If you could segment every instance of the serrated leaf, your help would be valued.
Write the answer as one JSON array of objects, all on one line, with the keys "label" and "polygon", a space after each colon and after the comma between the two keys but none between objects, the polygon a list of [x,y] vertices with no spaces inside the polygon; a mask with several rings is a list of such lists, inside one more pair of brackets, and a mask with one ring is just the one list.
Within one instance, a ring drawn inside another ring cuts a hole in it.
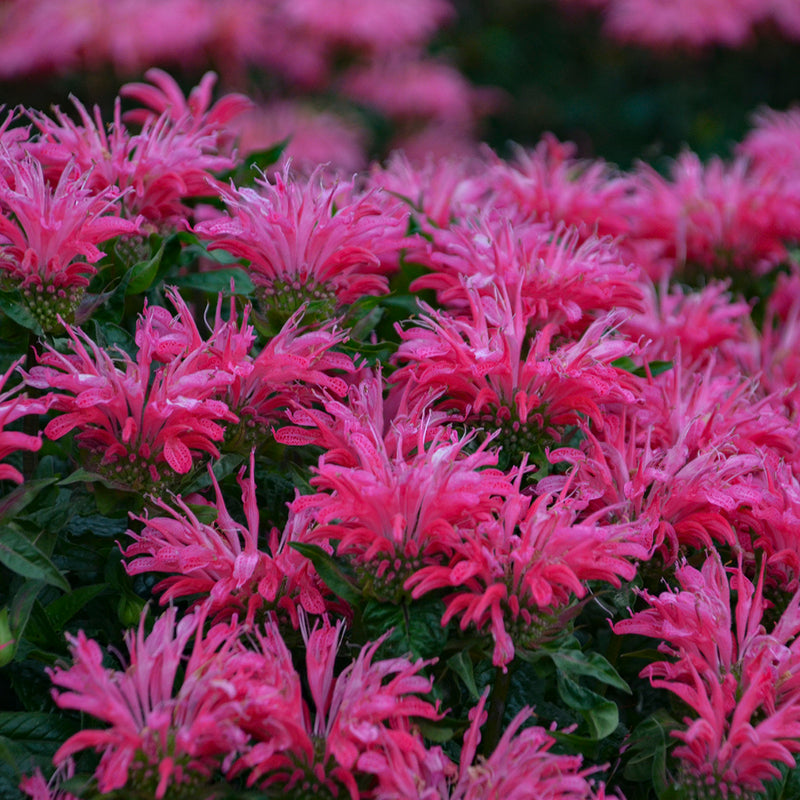
[{"label": "serrated leaf", "polygon": [[177,287],[199,290],[211,294],[228,293],[231,289],[231,284],[233,280],[233,293],[237,295],[249,296],[254,293],[255,287],[248,274],[240,267],[229,267],[206,272],[193,274],[176,278],[172,281]]},{"label": "serrated leaf", "polygon": [[461,679],[469,692],[473,701],[476,702],[481,698],[476,684],[472,660],[467,652],[462,650],[449,658],[446,663]]},{"label": "serrated leaf", "polygon": [[107,584],[94,584],[79,587],[68,593],[61,596],[47,605],[45,610],[49,620],[54,629],[61,631],[69,620],[89,602],[100,594],[107,588]]},{"label": "serrated leaf", "polygon": [[585,652],[576,647],[569,646],[551,650],[546,648],[542,651],[553,661],[558,670],[568,675],[592,677],[601,682],[631,694],[631,690],[627,683],[607,660],[601,654],[591,651]]},{"label": "serrated leaf", "polygon": [[12,571],[24,577],[42,581],[66,591],[70,590],[69,584],[47,555],[38,548],[22,531],[12,524],[0,526],[0,562]]},{"label": "serrated leaf", "polygon": [[0,499],[0,519],[7,517],[15,516],[31,503],[42,490],[56,482],[57,478],[45,478],[27,481]]},{"label": "serrated leaf", "polygon": [[606,699],[578,683],[560,671],[557,676],[557,684],[559,695],[567,706],[579,712],[586,722],[592,738],[598,740],[610,735],[615,731],[619,723],[619,712],[616,704]]},{"label": "serrated leaf", "polygon": [[362,598],[361,594],[356,585],[350,581],[348,576],[334,557],[318,546],[306,543],[290,542],[289,546],[311,561],[321,579],[332,592],[353,606],[357,606]]},{"label": "serrated leaf", "polygon": [[38,712],[0,712],[0,735],[13,741],[23,743],[27,745],[40,745],[44,743],[52,743],[59,745],[77,731],[78,725],[75,721],[54,713]]},{"label": "serrated leaf", "polygon": [[157,274],[165,249],[165,242],[162,242],[160,248],[150,259],[138,262],[131,267],[129,271],[129,276],[125,293],[127,295],[139,294],[147,290],[152,284]]},{"label": "serrated leaf", "polygon": [[44,332],[39,322],[33,315],[24,303],[17,299],[18,293],[0,292],[0,309],[12,320],[23,327],[31,331],[38,336],[42,336]]}]

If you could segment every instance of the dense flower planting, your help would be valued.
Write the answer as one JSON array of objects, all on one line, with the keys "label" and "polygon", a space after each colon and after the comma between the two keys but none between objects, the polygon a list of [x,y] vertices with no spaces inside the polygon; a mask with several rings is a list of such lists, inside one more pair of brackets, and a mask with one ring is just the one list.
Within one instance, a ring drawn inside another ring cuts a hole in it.
[{"label": "dense flower planting", "polygon": [[[212,99],[212,74],[186,97],[168,74],[155,69],[120,94],[141,107],[107,121],[74,99],[76,115],[27,109],[10,114],[0,132],[0,296],[3,376],[0,397],[0,697],[0,792],[36,800],[318,798],[361,800],[692,800],[795,797],[800,790],[800,365],[800,164],[797,113],[763,112],[729,161],[682,154],[665,176],[642,164],[628,172],[577,159],[571,147],[550,137],[506,162],[492,153],[413,164],[401,154],[347,180],[325,169],[247,173],[235,145],[250,104],[241,94]],[[296,25],[350,45],[373,30],[326,19],[324,3],[295,3]],[[392,34],[415,42],[446,14],[445,4],[416,3],[397,14]],[[351,89],[369,97],[374,76],[364,71]]]}]

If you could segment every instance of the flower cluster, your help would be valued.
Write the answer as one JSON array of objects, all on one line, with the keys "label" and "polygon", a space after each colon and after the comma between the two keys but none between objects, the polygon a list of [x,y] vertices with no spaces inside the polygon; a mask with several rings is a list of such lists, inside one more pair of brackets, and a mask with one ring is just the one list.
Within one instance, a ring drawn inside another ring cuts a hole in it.
[{"label": "flower cluster", "polygon": [[[52,778],[25,761],[21,789],[36,800],[117,794],[133,800],[211,798],[223,791],[343,800],[483,800],[500,796],[581,800],[645,796],[671,782],[686,800],[757,796],[776,788],[800,752],[798,649],[800,596],[799,273],[791,245],[800,238],[796,114],[764,113],[731,161],[679,157],[667,178],[642,165],[622,173],[601,162],[582,162],[552,136],[508,165],[493,155],[415,165],[402,155],[354,180],[281,168],[241,186],[234,143],[242,96],[212,101],[212,75],[186,96],[163,71],[122,92],[141,106],[109,127],[76,101],[78,120],[31,111],[0,126],[0,261],[7,287],[0,304],[5,373],[0,388],[0,476],[16,484],[3,499],[0,533],[0,648],[17,708],[29,708],[47,673],[55,687],[47,714],[61,712]],[[383,42],[425,38],[444,6],[420,3],[399,11]],[[72,288],[89,292],[75,320],[54,305],[47,325],[34,297]],[[335,27],[317,2],[293,5],[296,28]],[[332,36],[342,54],[369,38],[354,24]],[[124,625],[139,625],[115,641],[107,603],[114,596]],[[153,596],[166,608],[156,620],[138,612]],[[30,396],[4,388],[17,370]],[[104,645],[128,649],[112,667]],[[659,640],[658,653],[641,648],[641,636]],[[213,173],[234,168],[224,186]]]}]

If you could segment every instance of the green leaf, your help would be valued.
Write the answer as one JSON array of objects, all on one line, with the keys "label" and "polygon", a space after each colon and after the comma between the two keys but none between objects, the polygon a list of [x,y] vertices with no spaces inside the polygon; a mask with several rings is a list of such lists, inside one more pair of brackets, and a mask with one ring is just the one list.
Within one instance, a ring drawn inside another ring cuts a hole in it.
[{"label": "green leaf", "polygon": [[[220,482],[229,475],[233,473],[244,461],[244,457],[238,453],[227,453],[220,458],[215,460],[212,465],[212,471],[217,481]],[[184,495],[202,491],[212,485],[212,481],[207,468],[205,467],[197,471],[197,476],[187,487],[183,487],[180,493]]]},{"label": "green leaf", "polygon": [[364,604],[362,618],[368,639],[375,639],[391,630],[392,632],[385,645],[394,656],[401,656],[410,652],[415,658],[431,658],[441,653],[447,640],[447,629],[440,624],[445,610],[444,602],[435,598],[424,598],[418,601],[406,601],[398,603],[371,598]]},{"label": "green leaf", "polygon": [[468,690],[473,701],[476,702],[480,699],[480,694],[476,684],[472,660],[468,652],[462,650],[449,658],[446,663],[461,679]]},{"label": "green leaf", "polygon": [[669,735],[671,731],[681,726],[665,710],[659,710],[644,720],[635,727],[630,738],[632,744],[626,754],[626,760],[623,774],[625,779],[635,782],[652,783],[657,791],[666,787],[668,783],[666,765],[668,748],[676,741]]},{"label": "green leaf", "polygon": [[42,490],[56,482],[57,478],[44,478],[46,479],[29,480],[22,484],[0,499],[0,518],[15,516],[31,503]]},{"label": "green leaf", "polygon": [[46,585],[44,581],[36,580],[29,580],[24,583],[14,596],[10,604],[9,622],[13,633],[18,638],[22,637],[27,626],[33,606],[39,594]]},{"label": "green leaf", "polygon": [[38,336],[42,336],[44,332],[40,324],[25,304],[16,298],[19,297],[19,293],[15,291],[13,292],[0,292],[0,309],[11,319],[23,327],[31,331]]},{"label": "green leaf", "polygon": [[37,645],[57,650],[61,649],[64,644],[63,637],[54,628],[44,608],[38,600],[33,605],[26,633],[26,638],[31,642]]},{"label": "green leaf", "polygon": [[259,176],[268,168],[276,163],[286,148],[291,139],[290,136],[267,148],[250,153],[239,166],[218,176],[219,181],[227,183],[233,180],[237,186],[252,186],[255,177]]},{"label": "green leaf", "polygon": [[673,368],[673,362],[656,360],[648,362],[642,366],[637,366],[634,360],[627,356],[623,356],[611,362],[612,366],[625,371],[642,378],[647,377],[648,373],[654,377],[659,375]]},{"label": "green leaf", "polygon": [[336,559],[319,546],[305,543],[289,542],[290,546],[311,561],[321,579],[332,592],[353,606],[358,606],[362,598],[360,591],[350,578]]},{"label": "green leaf", "polygon": [[69,620],[89,602],[100,594],[107,588],[107,584],[94,584],[79,587],[68,593],[61,596],[47,605],[45,609],[48,618],[51,624],[57,631],[61,631]]},{"label": "green leaf", "polygon": [[627,683],[607,660],[600,654],[596,652],[584,652],[580,650],[575,639],[571,638],[568,642],[570,646],[551,650],[546,648],[541,651],[551,659],[559,671],[567,675],[592,677],[601,682],[631,694],[631,690]]},{"label": "green leaf", "polygon": [[186,503],[187,506],[201,524],[211,525],[218,519],[218,510],[216,506],[197,503]]},{"label": "green leaf", "polygon": [[157,274],[165,249],[165,242],[163,242],[158,250],[150,259],[138,262],[130,268],[125,293],[127,295],[139,294],[147,290],[152,284]]},{"label": "green leaf", "polygon": [[14,523],[0,527],[0,562],[15,573],[27,578],[42,580],[65,591],[70,591],[69,584],[47,555],[38,548]]},{"label": "green leaf", "polygon": [[38,712],[0,712],[0,735],[15,742],[21,743],[30,749],[37,751],[46,750],[50,747],[54,750],[78,730],[78,724],[74,721],[54,713]]},{"label": "green leaf", "polygon": [[173,283],[178,287],[199,290],[210,294],[229,293],[231,289],[231,284],[233,280],[233,293],[237,295],[250,296],[255,292],[255,286],[246,271],[240,267],[229,267],[206,272],[193,274],[173,279]]},{"label": "green leaf", "polygon": [[557,674],[557,684],[559,695],[567,706],[579,712],[586,722],[592,738],[598,740],[610,735],[615,731],[619,723],[619,713],[616,704],[606,699],[578,683],[562,672]]}]

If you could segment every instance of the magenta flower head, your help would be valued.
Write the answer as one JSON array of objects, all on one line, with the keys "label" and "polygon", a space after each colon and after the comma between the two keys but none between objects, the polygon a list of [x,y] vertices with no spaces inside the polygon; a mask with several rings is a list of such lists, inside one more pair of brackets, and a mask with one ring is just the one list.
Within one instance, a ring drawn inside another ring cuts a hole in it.
[{"label": "magenta flower head", "polygon": [[298,611],[303,610],[311,614],[322,614],[326,608],[319,581],[310,562],[290,547],[289,543],[302,527],[296,516],[291,517],[283,534],[273,528],[269,538],[269,552],[259,548],[259,516],[254,475],[254,456],[251,452],[249,477],[245,479],[243,466],[238,476],[246,524],[238,523],[228,511],[217,481],[209,465],[209,471],[216,496],[215,503],[207,506],[216,510],[216,519],[211,523],[201,522],[181,497],[175,497],[172,506],[161,500],[154,501],[158,510],[144,518],[134,517],[146,525],[140,534],[129,529],[128,534],[135,541],[122,553],[130,560],[125,568],[132,575],[150,572],[173,573],[154,587],[154,592],[163,592],[160,602],[165,603],[181,597],[201,597],[211,613],[228,616],[233,613],[244,613],[248,620],[271,609],[276,610],[296,628],[299,624]]},{"label": "magenta flower head", "polygon": [[[49,399],[30,399],[25,395],[19,395],[19,386],[2,392],[11,374],[23,363],[21,359],[12,365],[0,378],[0,460],[20,450],[36,452],[41,448],[42,442],[40,434],[36,436],[12,430],[4,430],[5,427],[21,417],[33,414],[45,414],[50,404]],[[0,464],[0,480],[10,480],[18,484],[23,482],[23,476],[16,467],[8,464]]]},{"label": "magenta flower head", "polygon": [[195,232],[208,241],[210,250],[223,249],[250,262],[249,270],[270,323],[277,328],[304,303],[311,302],[318,308],[314,318],[329,319],[338,308],[351,304],[365,295],[380,295],[388,292],[387,272],[396,269],[399,251],[405,240],[407,214],[401,201],[388,202],[377,190],[358,196],[350,183],[324,185],[321,171],[317,171],[304,183],[290,178],[288,172],[276,175],[273,183],[258,180],[259,190],[227,188],[220,191],[230,215],[195,225]]},{"label": "magenta flower head", "polygon": [[[77,443],[87,454],[87,465],[109,480],[129,490],[161,492],[165,485],[190,472],[198,455],[220,456],[216,444],[224,438],[224,423],[238,420],[220,397],[233,379],[233,375],[210,362],[204,343],[177,356],[164,365],[156,361],[158,342],[149,336],[139,337],[139,346],[135,360],[120,349],[116,361],[82,331],[66,325],[72,353],[65,356],[48,345],[26,378],[26,384],[51,392],[52,407],[61,413],[46,425],[45,434],[52,439],[58,439],[77,428]],[[139,320],[139,331],[148,331],[148,317]]]},{"label": "magenta flower head", "polygon": [[[103,667],[103,654],[98,644],[81,633],[68,637],[74,665],[50,670],[54,699],[60,708],[76,710],[107,723],[104,729],[87,728],[69,738],[56,753],[53,760],[58,766],[80,751],[90,747],[103,755],[95,774],[99,791],[105,793],[128,786],[135,787],[142,797],[163,798],[171,786],[187,785],[202,786],[217,769],[225,769],[247,744],[248,737],[240,727],[241,707],[227,678],[227,663],[239,645],[236,623],[214,626],[204,635],[205,612],[201,610],[177,620],[177,609],[169,608],[155,623],[150,634],[145,634],[144,615],[138,629],[125,634],[130,661],[124,671]],[[191,640],[188,658],[184,655]]]},{"label": "magenta flower head", "polygon": [[70,320],[104,253],[96,246],[121,234],[130,234],[138,230],[139,222],[120,218],[116,213],[119,209],[119,191],[110,187],[97,193],[91,188],[93,172],[90,166],[85,173],[74,161],[66,164],[55,187],[46,180],[41,163],[28,156],[18,160],[5,151],[0,154],[0,282],[7,288],[19,288],[30,310],[46,331],[58,328],[58,315]]},{"label": "magenta flower head", "polygon": [[744,574],[741,566],[725,569],[717,552],[711,553],[700,570],[683,563],[675,572],[681,588],[655,596],[643,591],[640,596],[651,606],[614,625],[617,634],[633,633],[660,639],[659,650],[673,659],[652,663],[641,672],[656,687],[666,689],[679,697],[694,714],[683,719],[686,727],[672,734],[682,742],[673,752],[679,763],[677,781],[691,799],[707,798],[707,787],[715,786],[720,797],[755,799],[768,781],[779,775],[778,763],[793,767],[800,748],[800,652],[800,593],[795,594],[775,624],[767,626],[763,568],[755,585]]},{"label": "magenta flower head", "polygon": [[301,627],[306,646],[306,677],[314,705],[313,716],[300,697],[300,677],[292,666],[291,656],[273,620],[267,623],[263,633],[256,632],[261,651],[231,662],[232,673],[240,675],[237,688],[245,706],[243,728],[253,735],[254,746],[234,767],[234,772],[248,771],[248,784],[288,792],[295,790],[302,796],[326,798],[339,797],[361,798],[360,787],[370,787],[383,770],[391,767],[380,756],[386,749],[400,748],[423,752],[422,739],[412,726],[413,718],[439,720],[442,716],[437,707],[419,696],[430,692],[432,680],[420,674],[429,662],[404,658],[376,659],[377,652],[385,637],[364,646],[354,660],[337,676],[334,667],[343,635],[343,622],[333,626],[325,619],[311,630],[301,616]]},{"label": "magenta flower head", "polygon": [[107,127],[96,106],[92,114],[77,100],[72,99],[81,123],[76,122],[56,107],[52,118],[40,113],[30,112],[41,133],[40,140],[28,147],[42,162],[49,174],[59,175],[73,159],[83,171],[93,167],[90,184],[95,193],[114,187],[124,193],[123,205],[128,216],[142,215],[154,228],[173,226],[191,215],[191,209],[183,202],[187,198],[214,195],[218,183],[213,174],[235,167],[236,160],[230,151],[231,136],[226,127],[227,122],[250,104],[239,95],[230,95],[209,109],[213,75],[206,75],[187,100],[172,79],[164,73],[156,71],[147,74],[156,85],[130,84],[126,93],[144,102],[161,113],[138,112],[133,117],[142,122],[141,130],[134,134],[124,126],[119,101],[115,105],[113,123]]},{"label": "magenta flower head", "polygon": [[645,519],[634,523],[603,524],[597,519],[581,519],[575,503],[565,496],[554,498],[542,494],[532,504],[529,497],[519,493],[520,472],[514,491],[494,517],[471,528],[462,525],[458,530],[459,540],[453,547],[453,557],[436,565],[423,566],[406,580],[405,587],[416,599],[436,589],[453,590],[445,599],[447,608],[441,623],[458,617],[463,631],[471,625],[479,631],[490,633],[494,642],[493,663],[505,669],[515,656],[516,648],[534,649],[560,631],[572,612],[572,604],[588,594],[588,581],[605,581],[619,587],[622,580],[630,580],[636,575],[636,562],[650,558],[652,547],[652,524]]},{"label": "magenta flower head", "polygon": [[545,466],[544,449],[560,441],[564,430],[585,416],[600,429],[609,410],[636,406],[640,389],[636,378],[613,364],[616,359],[634,354],[637,345],[612,332],[621,317],[611,314],[596,319],[577,340],[563,341],[556,324],[548,324],[531,336],[519,287],[509,287],[498,279],[494,298],[464,287],[471,306],[468,316],[453,317],[423,305],[423,312],[416,326],[400,330],[401,344],[393,359],[403,364],[392,377],[399,386],[408,387],[412,395],[441,393],[435,408],[454,412],[473,426],[500,432],[496,443],[502,446],[501,462],[505,468],[517,464],[527,452],[540,467]]}]

